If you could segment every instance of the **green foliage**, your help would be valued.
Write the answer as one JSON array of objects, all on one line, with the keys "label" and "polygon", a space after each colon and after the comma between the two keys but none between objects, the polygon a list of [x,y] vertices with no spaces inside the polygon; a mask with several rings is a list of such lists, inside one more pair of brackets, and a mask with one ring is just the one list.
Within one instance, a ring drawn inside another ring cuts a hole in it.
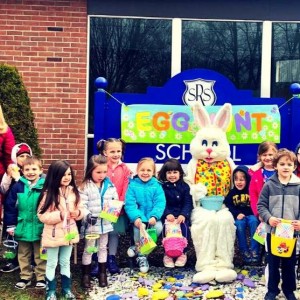
[{"label": "green foliage", "polygon": [[38,143],[38,137],[37,130],[34,125],[34,116],[30,106],[30,99],[27,92],[20,75],[15,67],[4,64],[0,64],[0,102],[6,122],[12,129],[17,143],[23,142],[28,143],[36,156],[41,156],[41,150]]}]

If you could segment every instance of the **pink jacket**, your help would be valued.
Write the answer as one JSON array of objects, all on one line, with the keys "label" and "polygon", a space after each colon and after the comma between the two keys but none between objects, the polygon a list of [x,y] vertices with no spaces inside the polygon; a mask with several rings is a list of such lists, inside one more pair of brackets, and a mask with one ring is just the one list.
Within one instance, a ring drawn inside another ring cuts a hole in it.
[{"label": "pink jacket", "polygon": [[255,216],[258,216],[257,205],[260,193],[262,189],[264,184],[264,180],[262,172],[262,169],[260,168],[252,173],[251,179],[249,187],[250,203],[252,210]]},{"label": "pink jacket", "polygon": [[[43,247],[55,247],[64,246],[77,243],[79,242],[79,236],[76,221],[82,219],[84,215],[84,209],[80,200],[77,207],[80,212],[79,216],[75,219],[69,219],[69,228],[66,228],[64,220],[61,219],[61,212],[63,216],[67,211],[67,207],[66,202],[69,201],[69,211],[75,211],[75,195],[71,186],[67,186],[66,199],[62,196],[59,197],[59,206],[57,210],[54,205],[48,209],[45,213],[42,214],[38,213],[38,217],[43,224],[44,222],[44,227],[42,235],[42,239],[41,243]],[[69,233],[74,233],[75,237],[71,240],[67,240],[65,236]],[[39,206],[38,210],[39,212],[45,200],[45,194]]]},{"label": "pink jacket", "polygon": [[121,162],[122,163],[118,164],[114,170],[108,164],[108,171],[107,175],[116,188],[119,198],[119,200],[124,201],[127,188],[129,183],[129,179],[131,178],[132,173],[125,163]]}]

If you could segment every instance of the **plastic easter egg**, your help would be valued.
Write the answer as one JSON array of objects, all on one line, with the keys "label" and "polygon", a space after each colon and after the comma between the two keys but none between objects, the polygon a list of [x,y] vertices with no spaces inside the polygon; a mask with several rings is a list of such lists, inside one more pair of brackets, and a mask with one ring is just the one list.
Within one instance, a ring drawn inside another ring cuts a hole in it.
[{"label": "plastic easter egg", "polygon": [[142,297],[147,296],[149,295],[149,291],[148,289],[143,287],[139,287],[138,290],[138,297]]},{"label": "plastic easter egg", "polygon": [[213,291],[209,291],[206,295],[206,298],[209,299],[213,299],[220,298],[224,296],[224,292],[220,290],[211,290]]},{"label": "plastic easter egg", "polygon": [[118,295],[111,295],[107,297],[106,296],[106,300],[119,300],[122,298]]},{"label": "plastic easter egg", "polygon": [[152,300],[162,300],[166,299],[169,295],[168,291],[160,290],[161,291],[157,291],[152,294]]}]

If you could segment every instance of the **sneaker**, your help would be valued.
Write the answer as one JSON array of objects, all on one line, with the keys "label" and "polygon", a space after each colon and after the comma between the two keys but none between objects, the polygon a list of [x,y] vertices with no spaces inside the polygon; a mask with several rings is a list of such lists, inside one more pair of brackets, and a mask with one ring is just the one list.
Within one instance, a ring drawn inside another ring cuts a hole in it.
[{"label": "sneaker", "polygon": [[43,289],[46,288],[46,284],[45,280],[38,280],[36,283],[35,288],[39,289]]},{"label": "sneaker", "polygon": [[252,261],[251,254],[247,251],[246,251],[242,254],[243,262],[246,264],[250,264]]},{"label": "sneaker", "polygon": [[182,254],[176,259],[175,264],[175,266],[178,267],[184,267],[187,261],[187,256],[186,254]]},{"label": "sneaker", "polygon": [[297,299],[292,291],[291,293],[287,293],[285,294],[284,292],[285,298],[288,300],[297,300]]},{"label": "sneaker", "polygon": [[145,256],[138,256],[137,258],[137,262],[140,269],[140,272],[145,273],[147,273],[149,269],[149,264],[147,260],[147,257]]},{"label": "sneaker", "polygon": [[29,280],[21,279],[20,281],[16,283],[15,288],[20,289],[24,289],[28,286],[31,285],[31,280]]},{"label": "sneaker", "polygon": [[130,246],[127,251],[127,255],[130,257],[134,257],[138,255],[137,254],[136,246]]},{"label": "sneaker", "polygon": [[57,297],[55,293],[50,293],[52,294],[46,295],[46,300],[57,300]]},{"label": "sneaker", "polygon": [[118,273],[120,273],[120,270],[118,266],[116,261],[116,257],[113,255],[109,255],[107,261],[107,265],[108,269],[111,274],[112,275]]},{"label": "sneaker", "polygon": [[251,258],[252,263],[259,263],[260,259],[260,257],[257,252],[253,251],[251,254],[252,258],[252,260]]},{"label": "sneaker", "polygon": [[264,298],[264,300],[276,300],[277,294],[271,292],[267,292]]},{"label": "sneaker", "polygon": [[166,255],[163,257],[163,262],[165,267],[170,268],[174,268],[175,266],[174,262],[172,258]]},{"label": "sneaker", "polygon": [[12,272],[19,269],[20,268],[19,265],[16,265],[12,263],[10,263],[6,264],[2,269],[1,267],[1,272],[3,272],[7,273]]}]

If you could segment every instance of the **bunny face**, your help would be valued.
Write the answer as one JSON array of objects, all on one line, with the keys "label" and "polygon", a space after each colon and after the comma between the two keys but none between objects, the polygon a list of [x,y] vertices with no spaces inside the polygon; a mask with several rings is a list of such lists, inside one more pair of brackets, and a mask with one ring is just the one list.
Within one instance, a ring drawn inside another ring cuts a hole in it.
[{"label": "bunny face", "polygon": [[196,159],[202,159],[208,163],[212,163],[217,161],[221,161],[225,159],[230,156],[230,149],[229,144],[227,140],[226,134],[226,130],[230,122],[231,114],[231,104],[224,104],[215,117],[212,122],[206,110],[201,106],[195,106],[193,112],[195,121],[200,128],[193,140],[191,141],[190,148],[191,155]]},{"label": "bunny face", "polygon": [[230,149],[225,132],[219,128],[211,126],[207,128],[199,130],[195,137],[191,142],[190,147],[190,151],[193,157],[197,159],[202,159],[208,163],[212,163],[216,161],[221,161],[225,159],[230,156]]}]

